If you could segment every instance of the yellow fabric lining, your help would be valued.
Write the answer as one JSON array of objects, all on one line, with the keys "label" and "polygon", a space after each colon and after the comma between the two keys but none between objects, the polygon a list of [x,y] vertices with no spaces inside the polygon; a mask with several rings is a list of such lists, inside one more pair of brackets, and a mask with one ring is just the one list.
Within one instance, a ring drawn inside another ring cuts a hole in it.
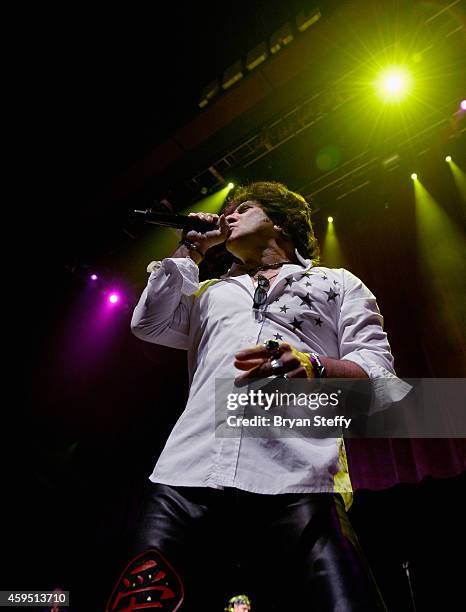
[{"label": "yellow fabric lining", "polygon": [[301,365],[305,371],[308,379],[314,378],[314,373],[311,361],[309,355],[305,353],[299,351],[293,347],[291,347],[293,353],[299,360]]},{"label": "yellow fabric lining", "polygon": [[211,284],[218,281],[220,279],[211,279],[204,281],[200,284],[199,288],[193,295],[194,298],[198,298]]},{"label": "yellow fabric lining", "polygon": [[348,510],[352,504],[353,500],[353,491],[348,466],[347,456],[343,438],[339,438],[339,453],[338,470],[334,477],[334,491],[342,496],[346,510]]}]

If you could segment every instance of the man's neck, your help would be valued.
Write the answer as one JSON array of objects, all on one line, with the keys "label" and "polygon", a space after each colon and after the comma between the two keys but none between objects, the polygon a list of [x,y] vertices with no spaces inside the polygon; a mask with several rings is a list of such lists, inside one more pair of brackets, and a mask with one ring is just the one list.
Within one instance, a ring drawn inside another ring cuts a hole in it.
[{"label": "man's neck", "polygon": [[268,278],[277,276],[280,272],[281,267],[286,264],[292,264],[293,262],[289,260],[284,260],[284,261],[273,263],[275,264],[267,264],[253,268],[246,268],[243,264],[233,263],[231,267],[228,272],[228,276],[238,276],[242,275],[247,274],[252,277],[256,278],[260,275],[264,276]]},{"label": "man's neck", "polygon": [[284,262],[289,262],[291,259],[283,249],[278,247],[274,248],[267,248],[258,253],[253,253],[237,256],[241,261],[241,263],[235,263],[232,267],[232,272],[244,274],[258,269],[259,268],[263,270],[272,269],[279,263]]}]

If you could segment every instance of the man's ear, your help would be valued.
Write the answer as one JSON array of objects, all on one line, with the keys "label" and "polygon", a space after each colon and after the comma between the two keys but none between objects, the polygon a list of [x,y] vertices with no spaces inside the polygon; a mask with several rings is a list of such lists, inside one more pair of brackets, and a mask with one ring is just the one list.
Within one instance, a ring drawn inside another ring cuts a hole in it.
[{"label": "man's ear", "polygon": [[274,230],[280,232],[282,237],[286,240],[289,240],[290,238],[290,237],[289,233],[280,226],[276,225],[274,225]]}]

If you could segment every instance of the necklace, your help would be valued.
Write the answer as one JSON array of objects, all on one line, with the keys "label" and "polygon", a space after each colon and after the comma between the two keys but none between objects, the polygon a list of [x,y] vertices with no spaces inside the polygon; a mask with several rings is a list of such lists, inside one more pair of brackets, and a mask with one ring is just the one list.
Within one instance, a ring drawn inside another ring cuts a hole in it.
[{"label": "necklace", "polygon": [[256,279],[256,276],[251,277],[256,281],[262,280],[264,279],[270,282],[273,279],[278,276],[279,272],[276,272],[276,273],[270,276],[266,276],[259,274],[258,274]]},{"label": "necklace", "polygon": [[288,261],[282,261],[284,262],[279,262],[272,264],[267,264],[256,267],[247,271],[247,275],[254,276],[258,273],[257,272],[266,270],[270,269],[274,269],[282,266],[286,264],[291,264],[294,262]]}]

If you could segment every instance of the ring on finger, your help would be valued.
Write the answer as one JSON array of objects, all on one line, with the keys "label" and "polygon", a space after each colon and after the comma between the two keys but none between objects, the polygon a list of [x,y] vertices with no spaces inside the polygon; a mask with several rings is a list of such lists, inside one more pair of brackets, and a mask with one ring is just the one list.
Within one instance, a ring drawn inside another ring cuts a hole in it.
[{"label": "ring on finger", "polygon": [[274,340],[268,340],[263,343],[267,351],[271,356],[275,356],[279,354],[280,348],[280,343]]},{"label": "ring on finger", "polygon": [[276,358],[272,358],[270,362],[271,367],[273,376],[274,375],[282,375],[284,367],[284,366],[281,360]]}]

